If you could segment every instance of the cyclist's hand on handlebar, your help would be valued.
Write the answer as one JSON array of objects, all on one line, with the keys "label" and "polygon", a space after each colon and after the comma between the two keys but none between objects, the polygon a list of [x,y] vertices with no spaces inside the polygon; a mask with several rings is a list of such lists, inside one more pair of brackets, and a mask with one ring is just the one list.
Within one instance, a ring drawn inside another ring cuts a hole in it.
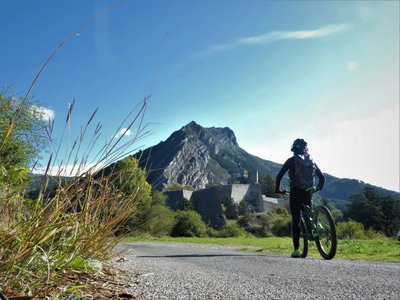
[{"label": "cyclist's hand on handlebar", "polygon": [[314,186],[305,190],[308,192],[314,193],[317,192],[321,190],[321,188],[317,186]]},{"label": "cyclist's hand on handlebar", "polygon": [[275,190],[275,193],[280,195],[284,195],[288,193],[287,192],[286,190]]}]

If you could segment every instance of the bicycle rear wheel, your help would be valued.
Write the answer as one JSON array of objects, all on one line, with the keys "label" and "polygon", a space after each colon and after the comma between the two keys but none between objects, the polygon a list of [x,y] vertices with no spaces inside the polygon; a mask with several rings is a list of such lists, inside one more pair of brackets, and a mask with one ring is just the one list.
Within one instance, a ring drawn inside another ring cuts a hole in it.
[{"label": "bicycle rear wheel", "polygon": [[316,226],[316,232],[319,234],[316,238],[316,244],[319,251],[321,255],[324,259],[331,259],[335,256],[337,247],[337,243],[336,230],[333,218],[328,208],[322,205],[315,208],[315,215],[314,219]]},{"label": "bicycle rear wheel", "polygon": [[308,235],[306,231],[306,227],[303,218],[301,218],[300,225],[300,250],[299,248],[301,255],[300,253],[301,258],[306,258],[308,254]]}]

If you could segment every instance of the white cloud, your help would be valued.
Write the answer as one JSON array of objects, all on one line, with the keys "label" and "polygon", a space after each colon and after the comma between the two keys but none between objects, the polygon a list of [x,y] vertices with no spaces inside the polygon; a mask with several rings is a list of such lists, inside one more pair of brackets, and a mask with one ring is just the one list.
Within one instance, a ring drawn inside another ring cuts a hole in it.
[{"label": "white cloud", "polygon": [[[92,173],[94,173],[104,167],[104,165],[102,164],[98,164],[90,163],[92,164],[88,164],[82,165],[83,164],[69,165],[55,166],[51,167],[48,171],[48,175],[55,176],[77,176],[82,175],[87,172]],[[46,167],[35,167],[32,171],[32,173],[37,174],[44,174],[46,170]]]},{"label": "white cloud", "polygon": [[353,71],[358,67],[358,63],[353,61],[349,61],[347,64],[347,68],[349,71]]},{"label": "white cloud", "polygon": [[200,57],[221,51],[233,48],[240,46],[251,45],[262,45],[282,40],[294,39],[296,40],[311,39],[320,38],[337,33],[341,33],[350,29],[352,25],[346,24],[337,24],[323,27],[313,30],[291,31],[281,31],[269,32],[262,35],[243,38],[229,43],[214,45],[202,51],[195,53],[193,57]]},{"label": "white cloud", "polygon": [[115,138],[119,138],[124,135],[126,136],[130,136],[132,133],[130,129],[125,128],[121,128],[119,132],[115,135]]},{"label": "white cloud", "polygon": [[39,113],[41,118],[45,121],[52,120],[55,118],[55,112],[52,110],[48,108],[40,106],[34,105],[33,104],[33,109],[38,113]]}]

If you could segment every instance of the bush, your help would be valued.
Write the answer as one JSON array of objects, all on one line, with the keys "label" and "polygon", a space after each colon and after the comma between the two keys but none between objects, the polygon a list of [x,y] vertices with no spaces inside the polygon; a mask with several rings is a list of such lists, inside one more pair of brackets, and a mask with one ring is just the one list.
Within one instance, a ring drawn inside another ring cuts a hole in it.
[{"label": "bush", "polygon": [[364,225],[358,222],[354,221],[350,220],[352,221],[345,222],[341,222],[337,223],[336,227],[337,237],[340,239],[361,239],[365,238],[365,236]]},{"label": "bush", "polygon": [[280,218],[282,219],[278,219],[273,222],[271,230],[273,235],[276,236],[280,237],[287,236],[291,236],[291,223],[289,220]]},{"label": "bush", "polygon": [[290,236],[291,233],[290,218],[289,212],[283,207],[278,207],[275,211],[262,213],[250,214],[243,216],[238,220],[238,224],[242,227],[248,232],[258,237],[279,236]]},{"label": "bush", "polygon": [[260,226],[252,226],[248,228],[247,227],[247,231],[256,237],[268,237],[272,236],[272,232],[269,230],[264,230],[266,229]]},{"label": "bush", "polygon": [[246,235],[246,234],[245,230],[240,227],[236,222],[228,224],[227,224],[223,226],[222,230],[218,232],[218,237],[226,238],[229,237],[241,237]]},{"label": "bush", "polygon": [[247,228],[251,227],[252,224],[256,222],[256,215],[254,214],[247,214],[249,215],[242,216],[237,220],[238,225],[247,230]]},{"label": "bush", "polygon": [[132,216],[125,225],[127,231],[131,234],[137,235],[144,234],[155,236],[162,236],[171,234],[171,232],[175,224],[175,214],[165,204],[166,196],[161,193],[161,192],[153,190],[151,193],[151,197],[141,197],[136,206],[136,210]]},{"label": "bush", "polygon": [[206,224],[202,220],[200,215],[196,211],[191,210],[187,211],[177,211],[175,217],[176,222],[172,230],[171,235],[177,237],[201,237],[206,236],[207,228]]},{"label": "bush", "polygon": [[215,229],[209,226],[207,226],[206,229],[206,235],[209,237],[218,237],[219,232]]},{"label": "bush", "polygon": [[369,229],[365,231],[365,238],[368,239],[376,239],[381,240],[388,239],[388,237],[382,232],[377,231],[371,228],[369,228]]},{"label": "bush", "polygon": [[174,212],[170,210],[170,209],[163,205],[156,205],[151,208],[148,214],[148,220],[144,225],[145,230],[143,230],[153,236],[163,236],[170,235],[175,224],[175,219]]},{"label": "bush", "polygon": [[340,222],[336,225],[337,237],[340,239],[369,239],[367,240],[377,239],[382,240],[387,239],[387,236],[382,232],[377,231],[372,228],[364,229],[364,225],[358,222],[351,220],[346,222]]}]

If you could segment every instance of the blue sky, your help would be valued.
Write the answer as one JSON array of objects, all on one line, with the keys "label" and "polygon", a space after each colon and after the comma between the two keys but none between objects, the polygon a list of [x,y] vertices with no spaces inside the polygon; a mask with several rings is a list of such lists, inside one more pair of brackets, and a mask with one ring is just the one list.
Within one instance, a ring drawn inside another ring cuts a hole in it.
[{"label": "blue sky", "polygon": [[[32,94],[55,121],[54,138],[60,140],[68,104],[75,101],[70,127],[71,136],[77,136],[95,109],[99,108],[95,118],[103,127],[94,152],[113,136],[130,110],[145,97],[150,95],[144,121],[152,133],[131,147],[149,147],[167,138],[173,132],[193,120],[205,127],[229,127],[235,132],[239,145],[247,151],[262,158],[282,163],[291,155],[290,146],[294,139],[301,137],[308,141],[310,152],[322,171],[338,177],[354,178],[399,192],[399,1],[394,1],[211,1],[146,1],[126,0],[99,17],[76,34],[56,53],[35,84]],[[13,92],[23,95],[47,57],[75,29],[115,1],[35,0],[0,0],[0,32],[2,39],[0,50],[0,88],[12,85]]]}]

